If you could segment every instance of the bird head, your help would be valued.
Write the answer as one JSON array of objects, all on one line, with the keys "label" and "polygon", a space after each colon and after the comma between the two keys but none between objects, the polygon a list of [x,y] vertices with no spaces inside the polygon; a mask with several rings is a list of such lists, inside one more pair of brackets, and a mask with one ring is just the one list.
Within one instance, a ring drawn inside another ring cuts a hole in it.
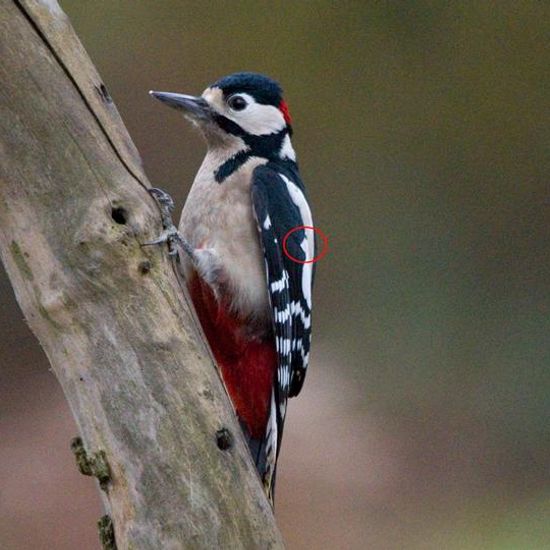
[{"label": "bird head", "polygon": [[282,90],[278,83],[270,78],[257,73],[241,72],[224,77],[208,87],[200,96],[195,96],[177,93],[150,91],[151,95],[166,104],[180,111],[202,130],[208,142],[212,144],[229,137],[241,138],[246,142],[248,138],[258,142],[258,138],[278,135],[282,137],[292,134],[291,119],[288,108],[282,96]]}]

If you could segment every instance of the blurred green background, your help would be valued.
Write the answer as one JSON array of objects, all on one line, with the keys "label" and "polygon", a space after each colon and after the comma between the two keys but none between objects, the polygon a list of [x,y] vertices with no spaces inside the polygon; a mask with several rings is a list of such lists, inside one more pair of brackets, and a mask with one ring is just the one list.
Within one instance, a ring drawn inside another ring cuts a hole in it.
[{"label": "blurred green background", "polygon": [[[319,264],[316,284],[313,359],[302,396],[290,403],[278,481],[277,519],[290,549],[550,549],[550,427],[550,3],[538,1],[466,2],[282,2],[94,1],[65,0],[61,2],[115,101],[142,156],[149,178],[182,204],[205,151],[201,139],[180,116],[147,97],[148,89],[198,93],[220,76],[243,69],[267,73],[282,82],[295,123],[294,143],[318,225],[330,238],[330,252]],[[76,430],[42,352],[26,327],[3,271],[0,283],[0,408],[0,463],[0,547],[10,549],[97,549],[95,520],[101,513],[93,482],[78,475],[67,445]]]}]

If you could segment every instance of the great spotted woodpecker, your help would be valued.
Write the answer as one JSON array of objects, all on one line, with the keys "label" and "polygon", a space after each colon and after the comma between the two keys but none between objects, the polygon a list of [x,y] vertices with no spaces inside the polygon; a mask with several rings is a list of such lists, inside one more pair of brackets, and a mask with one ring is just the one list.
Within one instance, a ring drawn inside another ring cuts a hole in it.
[{"label": "great spotted woodpecker", "polygon": [[206,89],[201,97],[165,92],[150,92],[155,98],[179,110],[199,128],[206,140],[208,149],[183,209],[178,234],[173,227],[159,242],[176,235],[184,251],[180,259],[193,303],[237,414],[268,497],[273,500],[276,463],[281,444],[288,397],[296,396],[301,390],[309,360],[311,332],[312,286],[315,249],[314,232],[302,226],[313,226],[312,217],[290,139],[292,134],[291,118],[279,85],[268,77],[253,73],[238,73],[222,78]]}]

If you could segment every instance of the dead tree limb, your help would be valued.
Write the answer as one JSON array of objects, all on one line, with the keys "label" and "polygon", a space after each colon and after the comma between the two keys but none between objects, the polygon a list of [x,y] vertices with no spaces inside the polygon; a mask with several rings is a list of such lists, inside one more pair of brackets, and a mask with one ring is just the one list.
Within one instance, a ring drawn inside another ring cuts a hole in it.
[{"label": "dead tree limb", "polygon": [[219,376],[198,330],[165,249],[139,246],[161,232],[159,211],[146,190],[149,185],[135,149],[104,86],[56,0],[0,0],[0,253],[24,315],[45,351],[69,403],[80,430],[84,450],[79,449],[82,468],[101,478],[105,507],[112,520],[118,548],[151,549],[204,548],[281,548],[282,541]]}]

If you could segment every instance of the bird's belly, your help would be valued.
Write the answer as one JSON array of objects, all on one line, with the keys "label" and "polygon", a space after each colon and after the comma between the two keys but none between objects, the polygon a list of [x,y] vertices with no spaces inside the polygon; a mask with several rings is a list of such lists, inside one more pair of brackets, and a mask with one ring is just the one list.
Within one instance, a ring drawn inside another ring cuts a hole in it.
[{"label": "bird's belly", "polygon": [[[220,276],[232,308],[241,316],[254,318],[268,324],[270,316],[270,309],[265,270],[265,264],[258,231],[253,213],[250,186],[252,171],[260,162],[255,162],[253,158],[237,172],[221,184],[199,172],[183,210],[179,230],[194,248],[208,248],[214,250],[221,264]],[[188,271],[191,267],[189,260],[185,259]]]},{"label": "bird's belly", "polygon": [[259,439],[263,437],[268,417],[271,391],[277,366],[277,354],[273,337],[267,334],[262,337],[250,335],[247,320],[240,318],[230,311],[224,299],[217,300],[210,288],[196,273],[192,272],[188,284],[191,297],[208,342],[221,372],[226,387],[239,418],[246,426],[249,433],[253,438]]}]

